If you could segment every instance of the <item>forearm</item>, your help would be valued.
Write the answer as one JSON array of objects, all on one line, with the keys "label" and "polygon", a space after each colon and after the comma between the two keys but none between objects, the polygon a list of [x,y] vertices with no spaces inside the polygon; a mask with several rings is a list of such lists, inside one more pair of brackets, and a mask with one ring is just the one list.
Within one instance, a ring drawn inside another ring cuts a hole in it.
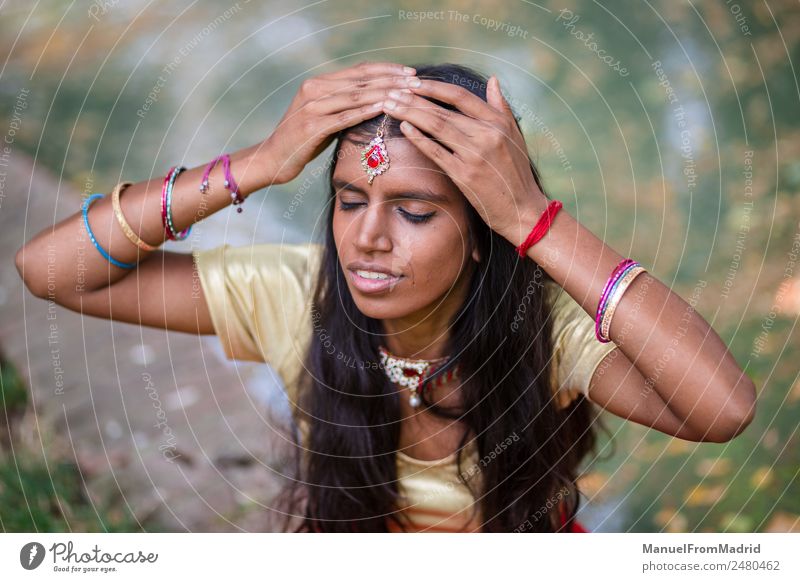
[{"label": "forearm", "polygon": [[[719,427],[743,417],[753,404],[754,388],[714,330],[690,305],[649,273],[643,273],[634,279],[616,308],[608,335],[646,380],[644,391],[655,390],[671,410],[690,426],[707,430],[710,418]],[[528,256],[538,262],[594,319],[604,286],[615,267],[624,257],[605,244],[563,209],[556,216],[547,235],[528,250]]]},{"label": "forearm", "polygon": [[[86,231],[82,214],[79,208],[76,213],[40,233],[17,252],[17,266],[27,285],[35,294],[56,300],[59,295],[89,292],[112,284],[136,270],[118,267],[107,261],[94,247]],[[171,213],[174,229],[179,232],[231,204],[230,192],[225,187],[221,162],[211,172],[208,189],[204,194],[198,190],[206,164],[183,171],[176,180],[172,192]],[[122,212],[131,229],[147,244],[157,248],[168,239],[162,220],[162,188],[164,179],[163,175],[152,179],[132,184],[125,189],[120,201]],[[88,215],[90,227],[96,240],[114,259],[123,263],[136,263],[147,259],[153,252],[142,250],[127,238],[115,216],[110,195],[91,203]],[[268,167],[268,153],[261,143],[230,154],[232,172],[244,197],[269,184],[271,171]]]}]

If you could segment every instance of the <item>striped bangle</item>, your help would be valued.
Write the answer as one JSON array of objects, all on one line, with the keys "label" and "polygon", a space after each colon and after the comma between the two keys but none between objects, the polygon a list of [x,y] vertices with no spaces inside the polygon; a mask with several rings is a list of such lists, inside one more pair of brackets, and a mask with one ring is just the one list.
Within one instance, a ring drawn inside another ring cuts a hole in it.
[{"label": "striped bangle", "polygon": [[634,279],[640,274],[646,271],[644,268],[637,264],[637,265],[627,270],[624,276],[620,279],[619,283],[615,288],[608,303],[608,307],[604,312],[601,325],[601,342],[606,343],[610,342],[609,336],[612,319],[616,309],[622,297]]},{"label": "striped bangle", "polygon": [[97,199],[105,197],[100,193],[95,193],[84,201],[82,205],[82,210],[84,225],[91,241],[100,254],[108,261],[115,266],[126,269],[132,269],[137,267],[137,263],[124,263],[112,258],[108,252],[100,246],[93,234],[88,219],[88,214],[89,206]]},{"label": "striped bangle", "polygon": [[172,240],[183,240],[188,237],[192,227],[191,225],[181,232],[177,232],[173,225],[171,209],[172,193],[175,181],[178,175],[186,169],[185,167],[180,167],[174,166],[168,173],[165,178],[162,190],[162,220],[167,237]]},{"label": "striped bangle", "polygon": [[128,239],[138,247],[144,251],[153,251],[157,248],[151,245],[141,239],[133,230],[125,218],[121,207],[120,198],[122,191],[132,184],[131,182],[120,182],[114,189],[112,193],[112,203],[115,216],[122,230]]},{"label": "striped bangle", "polygon": [[597,339],[601,341],[600,327],[603,312],[612,288],[622,275],[626,268],[635,263],[633,259],[628,258],[623,260],[615,267],[605,285],[600,297],[595,318],[595,331]]},{"label": "striped bangle", "polygon": [[641,265],[637,261],[632,261],[619,271],[616,274],[612,281],[611,287],[609,289],[605,300],[599,310],[599,314],[598,321],[602,323],[603,317],[605,312],[608,308],[609,303],[621,281],[627,274],[631,270]]}]

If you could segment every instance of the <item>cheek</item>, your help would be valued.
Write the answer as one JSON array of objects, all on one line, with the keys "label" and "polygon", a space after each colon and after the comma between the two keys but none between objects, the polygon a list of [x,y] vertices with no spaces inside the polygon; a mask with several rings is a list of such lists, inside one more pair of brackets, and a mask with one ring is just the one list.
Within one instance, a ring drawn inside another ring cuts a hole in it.
[{"label": "cheek", "polygon": [[412,258],[411,264],[412,268],[414,283],[430,290],[433,295],[441,294],[454,284],[461,275],[464,265],[465,258],[468,254],[466,236],[462,236],[462,232],[452,224],[445,226],[431,227],[426,237],[420,237],[413,243],[413,251],[409,253]]},{"label": "cheek", "polygon": [[351,229],[348,229],[348,223],[346,214],[335,210],[333,215],[332,224],[332,229],[333,235],[337,248],[341,248],[343,240],[349,234]]}]

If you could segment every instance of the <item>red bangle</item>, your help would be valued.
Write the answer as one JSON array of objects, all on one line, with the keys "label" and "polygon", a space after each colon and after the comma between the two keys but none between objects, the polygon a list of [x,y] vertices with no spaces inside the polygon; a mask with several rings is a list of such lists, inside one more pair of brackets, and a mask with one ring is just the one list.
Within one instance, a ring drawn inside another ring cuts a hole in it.
[{"label": "red bangle", "polygon": [[546,234],[550,227],[556,214],[563,206],[561,202],[557,200],[553,200],[548,205],[524,242],[517,247],[516,250],[521,258],[525,258],[529,248],[537,242]]}]

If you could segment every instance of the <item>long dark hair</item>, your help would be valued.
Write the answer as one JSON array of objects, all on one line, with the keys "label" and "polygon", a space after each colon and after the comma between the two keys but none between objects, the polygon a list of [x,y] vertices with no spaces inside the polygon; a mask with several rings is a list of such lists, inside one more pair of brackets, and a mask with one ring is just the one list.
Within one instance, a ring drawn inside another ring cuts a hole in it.
[{"label": "long dark hair", "polygon": [[[422,401],[434,414],[461,422],[466,426],[457,457],[462,482],[470,488],[481,509],[484,532],[528,531],[543,533],[569,529],[580,502],[575,480],[580,462],[595,447],[594,416],[590,403],[580,396],[567,408],[559,411],[551,395],[551,312],[553,301],[547,273],[532,260],[520,260],[512,244],[492,231],[465,199],[471,236],[481,255],[470,284],[467,299],[452,320],[446,353],[461,364],[463,406],[453,411]],[[338,257],[332,229],[335,191],[332,180],[343,141],[356,137],[365,142],[374,135],[382,118],[377,116],[339,134],[329,169],[329,203],[323,253],[312,303],[313,326],[325,334],[314,334],[306,358],[306,372],[299,388],[298,404],[309,422],[308,440],[297,448],[303,452],[295,488],[302,486],[305,507],[299,531],[353,532],[386,532],[389,520],[403,528],[403,518],[397,514],[398,490],[396,456],[400,433],[399,393],[379,367],[378,345],[383,343],[381,321],[362,315],[349,292]],[[460,85],[486,101],[486,77],[465,66],[449,64],[416,66],[418,76]],[[481,466],[482,486],[478,491],[464,471],[464,448],[474,435],[480,460],[513,435],[513,444]],[[397,120],[389,119],[385,137],[402,137]],[[531,160],[530,169],[541,189],[539,173]],[[515,317],[522,304],[527,304],[523,320]],[[566,526],[562,527],[560,506],[564,505]]]}]

